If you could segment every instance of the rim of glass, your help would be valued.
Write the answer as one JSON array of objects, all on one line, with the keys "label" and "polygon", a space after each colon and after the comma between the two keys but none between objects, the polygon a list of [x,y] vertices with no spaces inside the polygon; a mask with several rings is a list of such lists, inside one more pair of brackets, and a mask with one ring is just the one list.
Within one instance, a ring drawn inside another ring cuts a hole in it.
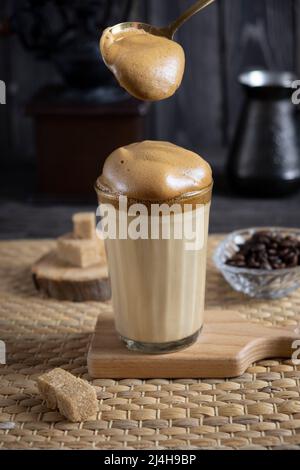
[{"label": "rim of glass", "polygon": [[243,267],[237,267],[228,265],[220,258],[223,253],[225,248],[232,239],[237,236],[247,233],[251,236],[254,233],[264,231],[274,232],[291,233],[297,234],[300,242],[300,229],[295,228],[275,227],[250,227],[252,228],[238,230],[231,233],[223,239],[215,250],[213,256],[213,260],[217,268],[221,270],[225,270],[232,273],[248,274],[252,274],[257,276],[268,275],[272,275],[279,276],[293,272],[300,272],[300,266],[293,267],[275,270],[258,269]]},{"label": "rim of glass", "polygon": [[[204,195],[213,189],[214,180],[210,185],[198,191],[188,192],[174,198],[165,200],[155,200],[139,199],[128,196],[128,200],[133,201],[136,203],[157,204],[172,204],[180,202],[184,200],[189,200],[199,196]],[[112,201],[117,201],[121,196],[126,197],[126,194],[115,193],[110,191],[106,188],[100,184],[99,179],[97,179],[94,187],[97,194],[102,194],[108,199]]]}]

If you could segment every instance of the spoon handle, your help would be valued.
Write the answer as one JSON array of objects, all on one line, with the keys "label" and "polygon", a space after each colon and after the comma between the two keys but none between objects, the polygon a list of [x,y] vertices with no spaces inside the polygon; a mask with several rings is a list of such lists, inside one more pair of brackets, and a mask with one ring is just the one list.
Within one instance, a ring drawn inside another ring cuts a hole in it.
[{"label": "spoon handle", "polygon": [[172,23],[169,25],[168,29],[172,38],[177,31],[187,20],[210,4],[216,0],[198,0],[177,19]]}]

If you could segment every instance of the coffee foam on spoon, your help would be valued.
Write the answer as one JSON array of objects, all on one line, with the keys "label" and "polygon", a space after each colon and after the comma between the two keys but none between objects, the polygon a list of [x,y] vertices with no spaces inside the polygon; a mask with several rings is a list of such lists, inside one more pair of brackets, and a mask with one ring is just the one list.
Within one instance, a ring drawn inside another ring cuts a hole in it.
[{"label": "coffee foam on spoon", "polygon": [[139,99],[147,101],[156,101],[168,98],[174,94],[180,86],[182,81],[185,67],[185,56],[183,48],[177,43],[164,37],[156,36],[143,30],[131,29],[127,30],[115,35],[111,34],[110,27],[103,32],[100,44],[100,48],[103,59],[109,68],[114,74],[120,85],[128,91],[133,96]]}]

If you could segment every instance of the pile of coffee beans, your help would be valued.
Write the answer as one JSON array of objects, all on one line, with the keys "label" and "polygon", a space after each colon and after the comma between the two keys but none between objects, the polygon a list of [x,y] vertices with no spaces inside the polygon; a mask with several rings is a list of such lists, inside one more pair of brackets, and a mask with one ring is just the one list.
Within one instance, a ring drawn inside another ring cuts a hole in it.
[{"label": "pile of coffee beans", "polygon": [[244,243],[239,245],[239,249],[231,258],[226,261],[227,265],[236,267],[245,268],[270,270],[276,270],[300,266],[300,240],[292,236],[288,236],[277,232],[260,231],[253,234],[253,236]]}]

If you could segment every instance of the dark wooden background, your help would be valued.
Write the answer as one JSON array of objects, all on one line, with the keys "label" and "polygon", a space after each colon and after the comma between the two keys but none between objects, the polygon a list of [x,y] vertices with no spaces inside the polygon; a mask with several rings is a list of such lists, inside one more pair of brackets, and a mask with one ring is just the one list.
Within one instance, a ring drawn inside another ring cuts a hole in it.
[{"label": "dark wooden background", "polygon": [[[218,0],[212,6],[192,19],[179,33],[177,38],[183,45],[187,53],[187,65],[186,74],[182,88],[173,99],[161,103],[153,107],[149,137],[173,141],[181,145],[200,151],[209,147],[227,146],[232,136],[241,103],[242,95],[237,79],[239,73],[246,68],[261,67],[272,69],[300,71],[300,0]],[[0,107],[0,167],[20,167],[34,164],[33,126],[30,119],[24,115],[24,106],[31,96],[43,85],[50,82],[58,82],[60,78],[52,64],[37,61],[27,52],[22,49],[17,38],[0,38],[0,79],[5,80],[8,86],[8,104]],[[147,19],[158,25],[164,25],[191,4],[193,0],[136,0],[141,9],[140,18]],[[0,0],[0,16],[9,14],[13,5],[13,0]]]},{"label": "dark wooden background", "polygon": [[[299,41],[297,35],[300,28],[300,0],[219,0],[213,5],[192,19],[178,34],[178,39],[184,46],[187,52],[187,70],[183,86],[175,98],[157,107],[156,131],[158,136],[177,140],[180,144],[191,145],[196,148],[203,146],[228,144],[233,132],[240,107],[242,95],[237,79],[240,72],[245,69],[259,67],[278,70],[299,70],[300,53],[297,48]],[[165,24],[191,3],[187,0],[153,0],[148,7],[154,23]]]}]

